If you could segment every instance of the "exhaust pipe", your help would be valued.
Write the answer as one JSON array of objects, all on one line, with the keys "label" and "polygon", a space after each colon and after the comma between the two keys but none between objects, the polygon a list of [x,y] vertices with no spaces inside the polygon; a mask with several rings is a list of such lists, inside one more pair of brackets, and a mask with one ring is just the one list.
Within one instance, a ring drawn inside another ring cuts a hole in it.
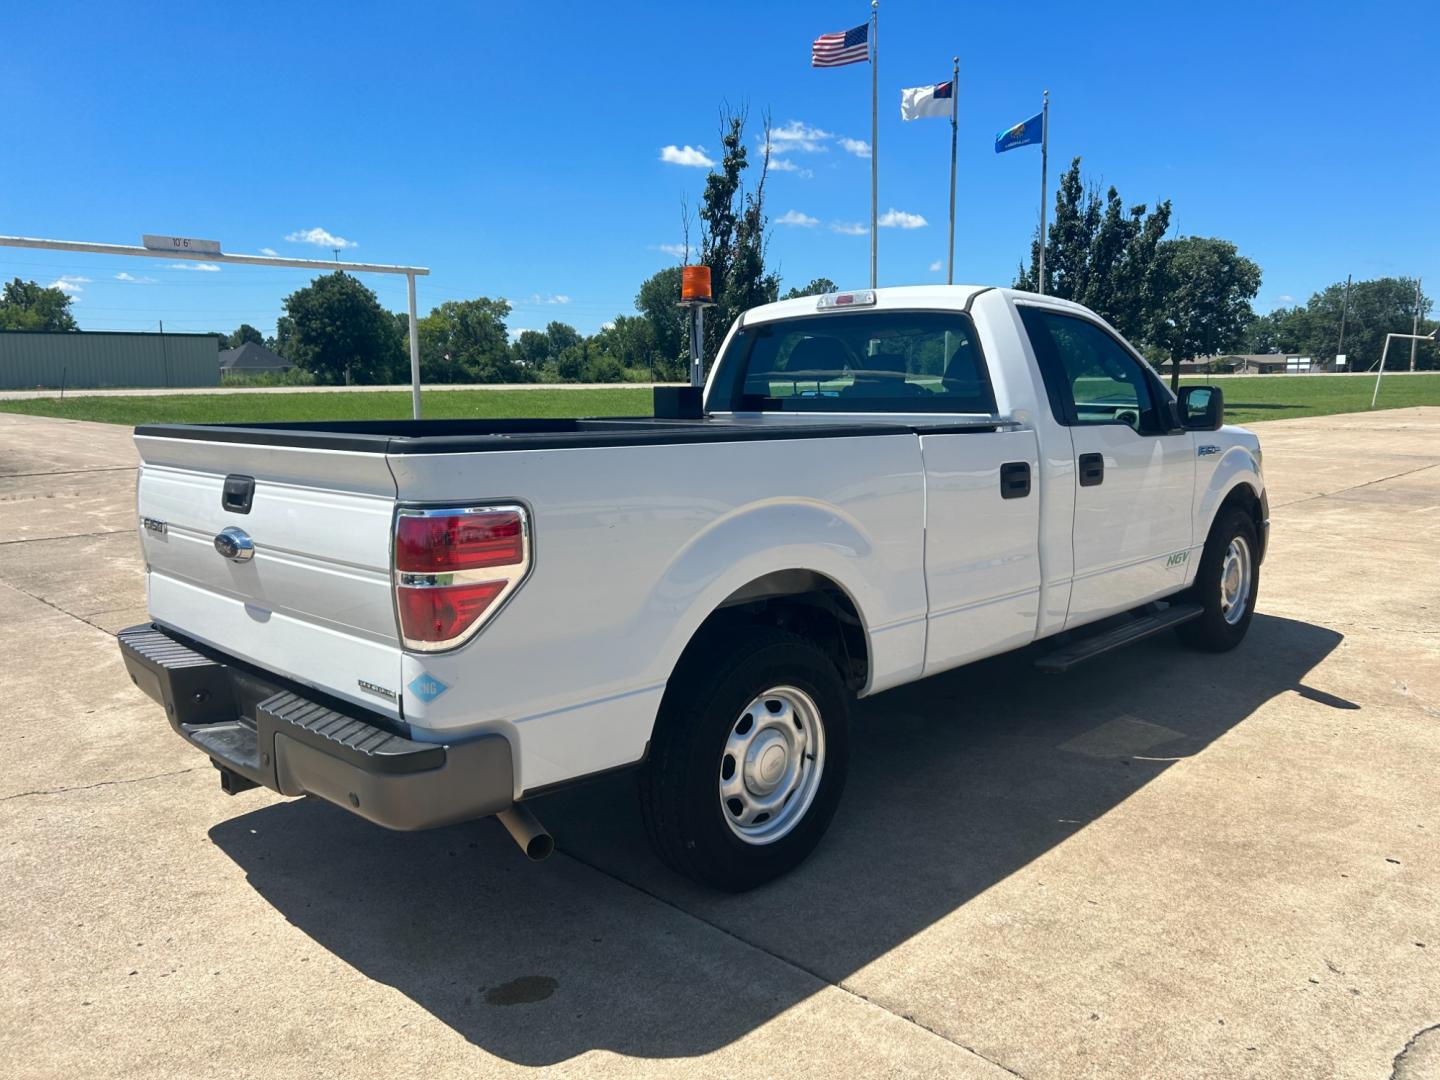
[{"label": "exhaust pipe", "polygon": [[517,803],[495,815],[527,857],[533,861],[541,861],[554,851],[554,840],[529,810]]}]

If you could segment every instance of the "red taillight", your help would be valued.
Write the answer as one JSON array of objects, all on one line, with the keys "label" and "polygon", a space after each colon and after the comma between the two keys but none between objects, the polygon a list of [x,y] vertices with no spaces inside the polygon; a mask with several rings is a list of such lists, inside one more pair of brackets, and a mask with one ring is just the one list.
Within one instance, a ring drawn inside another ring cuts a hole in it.
[{"label": "red taillight", "polygon": [[398,608],[402,633],[406,639],[416,642],[446,642],[459,637],[480,618],[508,583],[502,580],[431,588],[399,588],[398,593]]},{"label": "red taillight", "polygon": [[525,509],[517,505],[435,510],[402,508],[397,515],[394,548],[394,570],[397,616],[404,647],[419,651],[436,651],[456,647],[472,636],[521,583],[530,566],[528,521]]},{"label": "red taillight", "polygon": [[508,510],[468,514],[456,513],[433,516],[401,516],[398,523],[395,550],[396,569],[401,572],[429,574],[518,564],[524,560],[524,530],[520,512]]}]

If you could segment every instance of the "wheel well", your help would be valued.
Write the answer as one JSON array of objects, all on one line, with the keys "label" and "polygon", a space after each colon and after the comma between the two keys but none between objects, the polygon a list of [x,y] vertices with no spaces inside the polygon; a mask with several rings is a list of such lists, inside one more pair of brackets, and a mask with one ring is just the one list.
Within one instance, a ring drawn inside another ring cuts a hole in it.
[{"label": "wheel well", "polygon": [[868,638],[860,614],[849,594],[831,579],[814,571],[796,569],[774,572],[749,583],[732,593],[703,623],[692,639],[692,643],[718,628],[734,629],[735,625],[768,625],[784,629],[813,641],[832,659],[846,684],[857,690],[864,686],[869,674]]},{"label": "wheel well", "polygon": [[1228,509],[1236,508],[1244,510],[1253,522],[1257,539],[1262,548],[1257,557],[1257,563],[1264,559],[1265,531],[1263,525],[1263,512],[1261,498],[1249,484],[1243,482],[1238,484],[1226,496],[1216,513],[1216,519]]}]

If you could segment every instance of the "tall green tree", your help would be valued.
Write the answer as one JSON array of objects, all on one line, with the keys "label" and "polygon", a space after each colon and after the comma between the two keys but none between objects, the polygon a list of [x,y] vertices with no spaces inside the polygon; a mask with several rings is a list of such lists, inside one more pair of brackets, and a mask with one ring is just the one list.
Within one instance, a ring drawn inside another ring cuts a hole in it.
[{"label": "tall green tree", "polygon": [[1249,325],[1256,318],[1250,303],[1258,291],[1262,280],[1259,266],[1239,253],[1234,243],[1214,238],[1186,237],[1162,242],[1157,249],[1156,292],[1159,299],[1148,334],[1149,342],[1170,354],[1172,387],[1178,388],[1180,361],[1236,350],[1243,345]]},{"label": "tall green tree", "polygon": [[392,316],[381,307],[373,290],[341,270],[315,278],[310,285],[288,296],[284,302],[288,320],[285,357],[314,376],[317,382],[324,384],[389,382],[403,370],[406,361]]},{"label": "tall green tree", "polygon": [[435,308],[417,324],[420,343],[422,378],[428,382],[476,382],[491,383],[533,381],[535,376],[517,363],[509,345],[506,324],[511,308],[506,300],[481,297],[465,301],[448,301]]},{"label": "tall green tree", "polygon": [[60,289],[43,287],[34,281],[23,281],[17,277],[5,285],[0,297],[0,329],[42,331],[75,331],[79,329],[70,309],[71,297]]},{"label": "tall green tree", "polygon": [[[1053,221],[1047,235],[1045,265],[1047,294],[1081,303],[1098,313],[1138,345],[1150,334],[1160,302],[1159,248],[1171,219],[1171,203],[1162,201],[1150,212],[1145,204],[1126,205],[1115,187],[1110,187],[1102,200],[1098,188],[1083,181],[1080,158],[1076,157],[1061,178],[1057,189]],[[1032,241],[1030,263],[1018,273],[1015,287],[1034,291],[1038,289],[1039,236]]]},{"label": "tall green tree", "polygon": [[664,268],[643,282],[635,298],[635,307],[649,323],[653,334],[656,358],[654,367],[663,372],[662,378],[671,378],[688,369],[688,328],[683,310],[679,306],[681,291],[681,268],[677,266]]},{"label": "tall green tree", "polygon": [[786,292],[782,298],[786,300],[801,298],[809,296],[816,296],[838,291],[838,285],[827,277],[820,277],[811,280],[805,287],[793,287]]},{"label": "tall green tree", "polygon": [[762,140],[763,150],[759,172],[752,187],[746,188],[743,175],[749,167],[745,138],[746,111],[722,111],[721,138],[722,155],[718,169],[712,169],[707,179],[698,214],[701,233],[701,262],[711,269],[712,289],[717,306],[706,317],[706,358],[712,362],[731,323],[743,310],[777,299],[779,276],[765,268],[768,220],[763,209],[770,156],[770,122],[766,118]]}]

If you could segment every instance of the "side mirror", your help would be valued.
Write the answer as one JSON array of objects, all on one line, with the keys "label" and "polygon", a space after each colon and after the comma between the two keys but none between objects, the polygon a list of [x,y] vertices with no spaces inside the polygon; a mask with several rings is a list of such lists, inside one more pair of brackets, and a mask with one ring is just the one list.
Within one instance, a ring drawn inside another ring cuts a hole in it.
[{"label": "side mirror", "polygon": [[1212,431],[1222,427],[1224,412],[1223,392],[1219,386],[1186,386],[1179,389],[1177,408],[1182,425],[1186,430],[1201,431]]}]

